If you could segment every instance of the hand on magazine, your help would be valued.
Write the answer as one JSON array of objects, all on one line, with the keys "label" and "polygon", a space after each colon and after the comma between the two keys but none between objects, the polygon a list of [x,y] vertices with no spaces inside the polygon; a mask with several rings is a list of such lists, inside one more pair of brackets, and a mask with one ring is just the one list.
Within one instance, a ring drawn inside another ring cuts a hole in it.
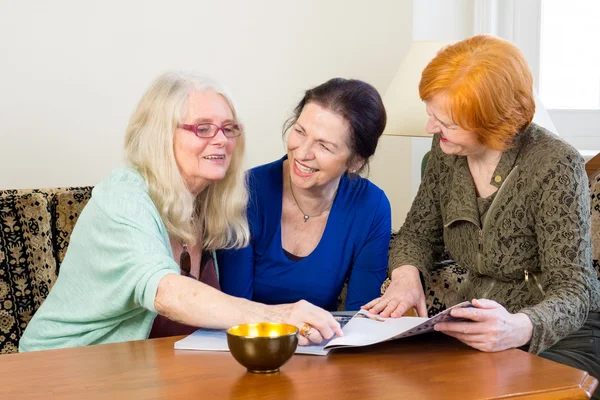
[{"label": "hand on magazine", "polygon": [[308,345],[314,343],[320,344],[324,339],[330,339],[335,335],[340,336],[344,336],[339,323],[331,313],[316,306],[304,300],[301,300],[295,303],[275,306],[272,307],[280,309],[283,313],[282,318],[275,319],[282,319],[286,323],[297,326],[301,330],[305,323],[310,324],[310,329],[304,331],[305,335],[299,334],[298,336],[300,345]]},{"label": "hand on magazine", "polygon": [[533,331],[533,324],[527,315],[522,313],[511,314],[501,305],[494,301],[486,299],[474,299],[472,303],[473,307],[465,308],[454,308],[449,314],[454,317],[471,320],[473,322],[443,322],[435,325],[434,329],[453,337],[474,348],[486,352],[496,352],[525,345],[531,339]]},{"label": "hand on magazine", "polygon": [[423,317],[428,317],[427,312],[424,294],[420,279],[419,271],[416,267],[409,265],[404,265],[395,269],[392,273],[391,283],[383,295],[361,307],[362,308],[374,314],[379,314],[383,317],[402,317],[412,306],[417,309],[418,316]]}]

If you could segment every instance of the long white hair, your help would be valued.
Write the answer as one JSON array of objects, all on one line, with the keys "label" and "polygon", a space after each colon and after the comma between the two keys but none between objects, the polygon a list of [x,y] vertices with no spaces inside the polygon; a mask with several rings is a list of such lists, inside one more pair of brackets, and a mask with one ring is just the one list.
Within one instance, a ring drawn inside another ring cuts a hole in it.
[{"label": "long white hair", "polygon": [[248,197],[243,168],[243,160],[245,144],[245,132],[236,138],[236,143],[231,162],[223,180],[214,181],[197,196],[190,193],[176,163],[173,147],[174,134],[178,124],[183,122],[189,99],[189,94],[193,91],[210,91],[220,94],[227,100],[236,121],[242,126],[230,93],[224,86],[206,76],[178,73],[166,73],[157,78],[141,99],[129,122],[125,138],[125,160],[142,175],[148,186],[150,196],[159,212],[169,235],[188,244],[201,244],[203,249],[208,250],[245,247],[248,243],[249,233],[246,212]]}]

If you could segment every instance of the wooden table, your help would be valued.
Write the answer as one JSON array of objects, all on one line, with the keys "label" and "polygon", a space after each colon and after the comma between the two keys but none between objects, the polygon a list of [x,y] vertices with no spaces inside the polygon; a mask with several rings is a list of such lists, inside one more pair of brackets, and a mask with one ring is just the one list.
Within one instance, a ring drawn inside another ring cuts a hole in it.
[{"label": "wooden table", "polygon": [[170,338],[0,356],[0,399],[27,398],[122,399],[168,398],[173,399],[297,399],[301,400],[370,399],[446,399],[505,398],[548,399],[585,398],[597,387],[597,381],[585,372],[549,361],[518,350],[495,353],[484,353],[473,350],[453,339],[435,333],[414,338],[409,338],[360,349],[345,350],[326,356],[294,356],[277,374],[259,375],[248,373],[227,353],[200,352],[173,350],[173,343],[180,338]]},{"label": "wooden table", "polygon": [[594,157],[587,161],[585,166],[588,177],[591,178],[599,169],[600,171],[600,154],[598,154],[594,156]]}]

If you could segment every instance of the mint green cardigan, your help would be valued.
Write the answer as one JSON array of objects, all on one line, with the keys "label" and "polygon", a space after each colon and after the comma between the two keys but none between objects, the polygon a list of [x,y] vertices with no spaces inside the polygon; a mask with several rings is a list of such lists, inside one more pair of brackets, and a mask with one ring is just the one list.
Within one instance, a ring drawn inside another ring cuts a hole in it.
[{"label": "mint green cardigan", "polygon": [[157,314],[154,306],[154,302],[159,282],[166,274],[180,273],[179,267],[174,260],[167,231],[154,204],[149,196],[146,184],[138,172],[130,168],[123,168],[113,171],[109,177],[94,188],[91,198],[82,212],[72,233],[67,253],[61,266],[58,278],[47,298],[30,321],[19,343],[19,352],[146,339]]}]

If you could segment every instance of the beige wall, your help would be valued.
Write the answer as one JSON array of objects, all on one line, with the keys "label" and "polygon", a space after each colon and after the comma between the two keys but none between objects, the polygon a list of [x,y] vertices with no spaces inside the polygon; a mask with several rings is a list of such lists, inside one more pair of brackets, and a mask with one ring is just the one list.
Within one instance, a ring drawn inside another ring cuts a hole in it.
[{"label": "beige wall", "polygon": [[[247,1],[181,0],[117,1],[40,0],[36,1],[0,1],[0,189],[86,185],[94,185],[121,163],[123,132],[135,104],[150,81],[161,72],[171,69],[194,70],[212,75],[229,85],[238,101],[249,136],[247,166],[253,166],[273,160],[282,155],[281,126],[304,90],[335,76],[359,78],[371,83],[381,91],[385,91],[410,43],[412,31],[412,2],[392,0],[369,2],[358,0]],[[380,159],[373,169],[373,179],[387,190],[407,186],[406,193],[410,195],[410,179],[405,168],[395,174]],[[385,148],[391,157],[395,155],[393,148]]]}]

